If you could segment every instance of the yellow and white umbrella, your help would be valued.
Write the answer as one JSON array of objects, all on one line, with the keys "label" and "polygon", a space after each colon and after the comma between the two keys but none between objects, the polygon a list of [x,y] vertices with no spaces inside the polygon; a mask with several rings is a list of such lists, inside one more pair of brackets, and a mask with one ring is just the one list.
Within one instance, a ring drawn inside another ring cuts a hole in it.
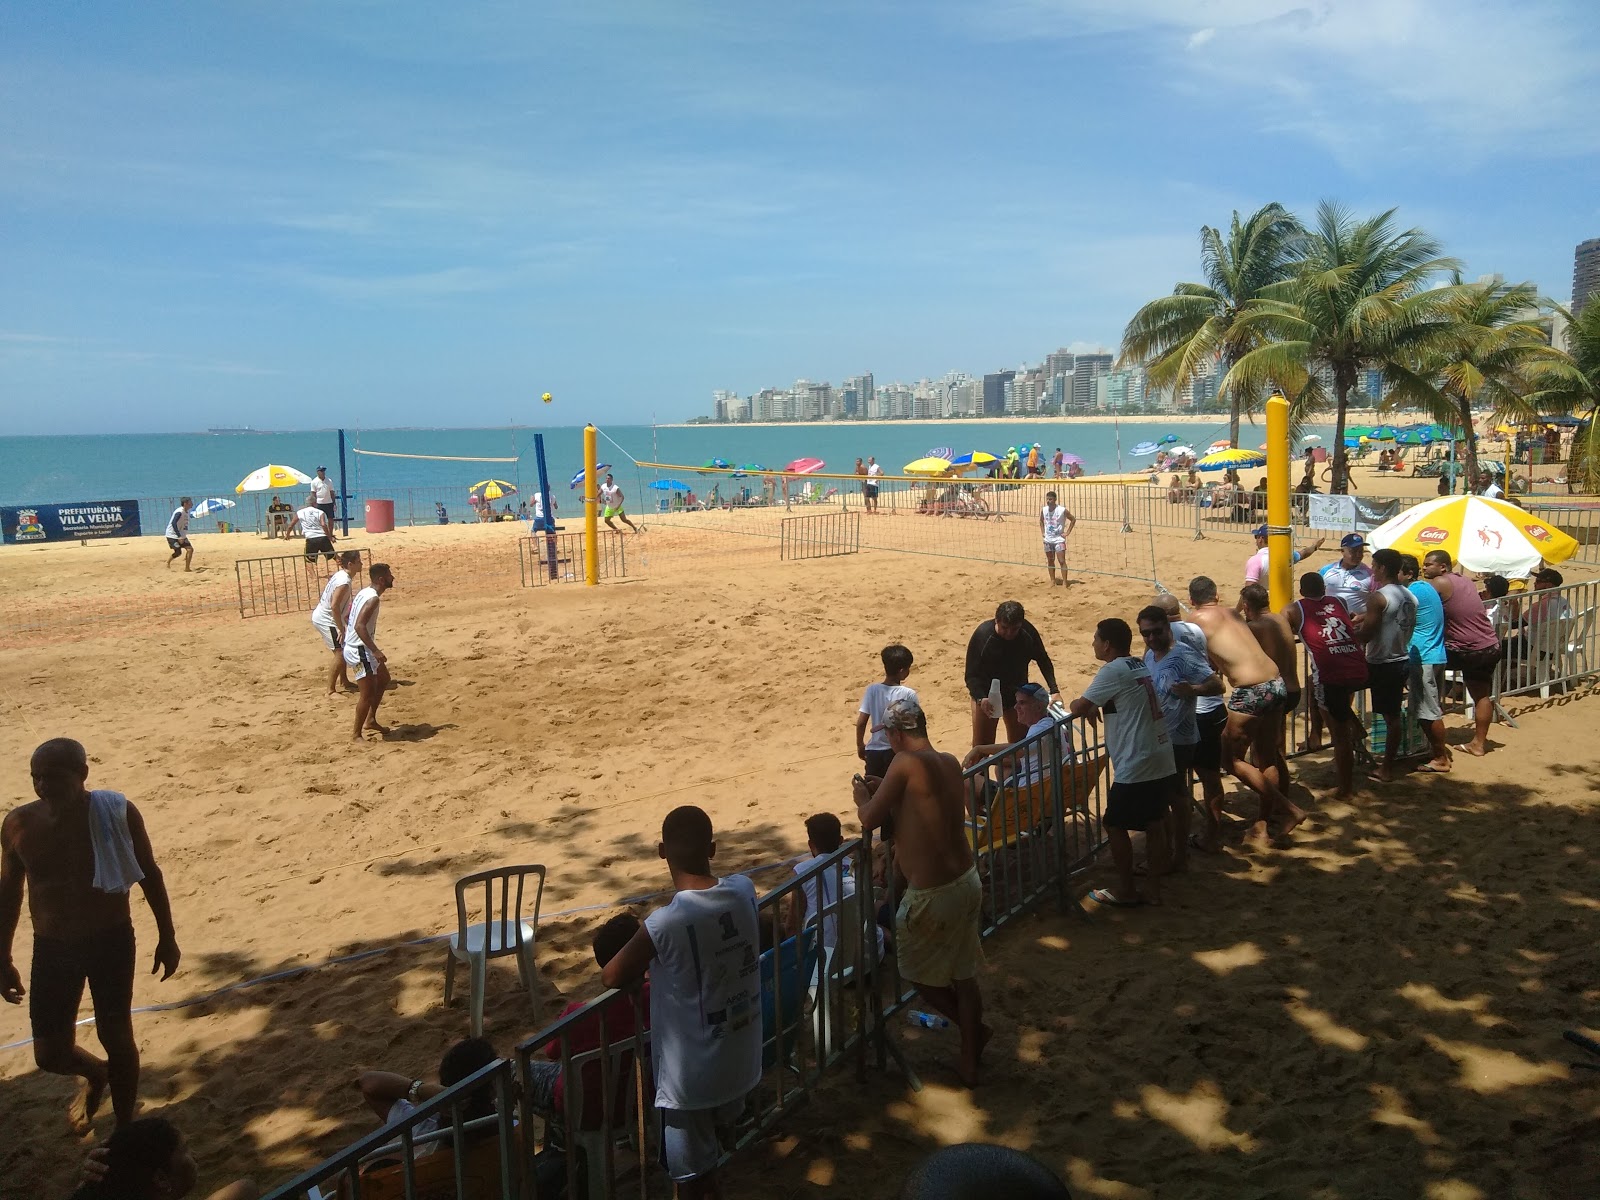
[{"label": "yellow and white umbrella", "polygon": [[1579,545],[1569,534],[1510,503],[1479,496],[1444,497],[1409,508],[1366,535],[1369,544],[1378,549],[1389,548],[1414,555],[1420,560],[1431,550],[1446,550],[1465,570],[1482,573],[1497,573],[1512,579],[1530,574],[1543,561],[1553,563],[1563,561],[1575,553]]},{"label": "yellow and white umbrella", "polygon": [[268,464],[250,473],[236,487],[236,493],[272,491],[277,489],[311,484],[311,477],[292,467],[272,464]]},{"label": "yellow and white umbrella", "polygon": [[1196,465],[1201,471],[1213,471],[1234,468],[1251,468],[1265,465],[1266,459],[1263,454],[1245,449],[1227,449],[1208,454],[1199,459]]},{"label": "yellow and white umbrella", "polygon": [[914,475],[941,476],[950,470],[952,464],[948,459],[937,457],[924,457],[907,464],[902,468],[903,474]]}]

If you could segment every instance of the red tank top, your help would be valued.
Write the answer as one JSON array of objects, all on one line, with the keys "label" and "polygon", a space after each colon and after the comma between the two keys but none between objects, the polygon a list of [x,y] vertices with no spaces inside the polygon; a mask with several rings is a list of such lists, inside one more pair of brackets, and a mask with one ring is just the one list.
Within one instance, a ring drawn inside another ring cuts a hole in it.
[{"label": "red tank top", "polygon": [[1336,597],[1326,596],[1318,599],[1300,599],[1298,603],[1302,617],[1300,635],[1312,659],[1318,679],[1325,685],[1344,686],[1358,686],[1366,683],[1368,676],[1365,653],[1355,634],[1349,614],[1343,602]]}]

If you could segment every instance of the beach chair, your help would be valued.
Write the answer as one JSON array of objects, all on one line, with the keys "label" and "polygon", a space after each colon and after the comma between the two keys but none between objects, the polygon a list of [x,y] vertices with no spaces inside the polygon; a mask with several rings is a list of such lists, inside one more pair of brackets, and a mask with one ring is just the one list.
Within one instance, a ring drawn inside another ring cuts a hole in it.
[{"label": "beach chair", "polygon": [[[818,1056],[826,1054],[835,1041],[835,1008],[842,1011],[845,987],[854,981],[857,954],[862,942],[862,893],[856,891],[840,897],[837,905],[828,907],[819,919],[826,923],[837,923],[838,941],[836,947],[823,946],[820,951],[817,970],[811,976],[808,991],[808,1002],[811,1012],[813,1033]],[[877,939],[875,935],[869,942],[868,955],[877,955]],[[808,923],[818,919],[817,914],[807,914]],[[822,977],[827,976],[827,987],[822,987]]]},{"label": "beach chair", "polygon": [[[535,992],[537,978],[535,948],[538,920],[546,873],[544,865],[522,865],[489,869],[457,880],[455,887],[458,928],[449,941],[446,958],[444,999],[447,1006],[452,1001],[455,969],[458,961],[468,965],[470,1026],[473,1037],[482,1035],[484,995],[488,959],[516,955],[520,979],[538,1011]],[[483,922],[469,923],[469,893],[481,886]],[[530,913],[524,907],[525,890],[530,877],[537,880]]]},{"label": "beach chair", "polygon": [[760,969],[764,1069],[780,1061],[790,1063],[795,1038],[800,1030],[809,983],[815,974],[818,955],[819,930],[816,925],[807,925],[803,930],[760,956]]},{"label": "beach chair", "polygon": [[1565,689],[1565,680],[1589,672],[1588,639],[1595,620],[1596,608],[1592,606],[1575,615],[1560,618],[1549,650],[1542,649],[1538,652],[1537,669],[1541,698],[1550,698],[1552,686]]},{"label": "beach chair", "polygon": [[[550,1127],[559,1133],[562,1146],[582,1153],[587,1200],[606,1200],[606,1133],[598,1105],[591,1105],[590,1091],[598,1092],[603,1085],[602,1056],[611,1058],[613,1094],[609,1118],[613,1153],[619,1149],[638,1156],[642,1131],[638,1121],[637,1091],[634,1071],[635,1039],[630,1038],[572,1056],[566,1082],[572,1108],[579,1114],[580,1128],[571,1131],[563,1126],[564,1114],[558,1111],[551,1116]],[[646,1030],[640,1038],[645,1055],[649,1054],[650,1034]],[[646,1096],[651,1095],[646,1057]]]},{"label": "beach chair", "polygon": [[[990,804],[987,816],[978,818],[975,827],[975,850],[980,859],[990,857],[1021,842],[1024,838],[1038,836],[1047,830],[1051,815],[1052,777],[1048,774],[1038,782],[1022,788],[1010,787],[1001,789]],[[1080,759],[1069,765],[1062,781],[1064,814],[1076,812],[1088,815],[1088,801],[1108,760],[1104,755]]]}]

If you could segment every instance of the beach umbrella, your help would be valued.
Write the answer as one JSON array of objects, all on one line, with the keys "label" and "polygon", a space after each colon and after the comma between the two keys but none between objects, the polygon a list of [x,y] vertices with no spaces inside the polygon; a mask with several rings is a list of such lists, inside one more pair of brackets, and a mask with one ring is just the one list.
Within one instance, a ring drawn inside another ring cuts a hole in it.
[{"label": "beach umbrella", "polygon": [[1320,435],[1312,434],[1302,436],[1301,441],[1309,443],[1320,442],[1322,439]]},{"label": "beach umbrella", "polygon": [[654,481],[647,486],[654,490],[677,492],[688,492],[692,490],[689,486],[680,480],[669,478]]},{"label": "beach umbrella", "polygon": [[1385,425],[1377,427],[1369,431],[1366,436],[1373,440],[1380,441],[1391,441],[1396,439],[1397,431],[1394,427]]},{"label": "beach umbrella", "polygon": [[1424,429],[1406,429],[1398,432],[1394,440],[1401,445],[1426,445],[1431,443],[1434,438]]},{"label": "beach umbrella", "polygon": [[1000,461],[995,455],[981,451],[970,451],[964,454],[950,458],[951,466],[964,470],[987,467],[993,465]]},{"label": "beach umbrella", "polygon": [[1194,455],[1195,451],[1192,447],[1185,445],[1177,445],[1171,447],[1169,452],[1173,457],[1177,457],[1185,455]]},{"label": "beach umbrella", "polygon": [[517,487],[509,481],[494,479],[489,479],[473,484],[469,489],[469,495],[481,493],[482,498],[490,500],[498,499],[517,492]]},{"label": "beach umbrella", "polygon": [[1159,448],[1158,443],[1151,441],[1143,441],[1134,446],[1130,451],[1130,455],[1136,457],[1144,457],[1153,455],[1157,453]]},{"label": "beach umbrella", "polygon": [[1583,422],[1577,418],[1569,415],[1560,415],[1552,417],[1546,418],[1545,424],[1552,426],[1566,428],[1574,428],[1580,426]]},{"label": "beach umbrella", "polygon": [[925,452],[924,457],[931,458],[941,458],[947,460],[952,460],[956,457],[953,448],[945,446],[931,448]]},{"label": "beach umbrella", "polygon": [[704,463],[701,469],[701,473],[708,473],[720,470],[728,470],[731,464],[727,460],[720,458],[714,458]]},{"label": "beach umbrella", "polygon": [[312,477],[292,467],[274,464],[269,464],[249,473],[236,487],[236,494],[267,491],[299,485],[309,485]]},{"label": "beach umbrella", "polygon": [[190,517],[203,517],[237,506],[234,501],[218,497],[213,497],[201,501],[190,509]]},{"label": "beach umbrella", "polygon": [[1421,558],[1432,550],[1446,550],[1466,571],[1500,574],[1510,578],[1525,576],[1537,568],[1541,560],[1554,563],[1567,559],[1579,549],[1576,540],[1559,528],[1510,503],[1479,496],[1452,496],[1426,502],[1407,509],[1366,535],[1368,542],[1377,549],[1390,548]]},{"label": "beach umbrella", "polygon": [[1231,442],[1226,439],[1219,439],[1210,444],[1207,448],[1206,453],[1209,454],[1227,450],[1232,448]]},{"label": "beach umbrella", "polygon": [[[569,482],[569,489],[576,489],[584,483],[585,479],[585,471],[581,469],[574,474]],[[597,474],[610,470],[611,465],[607,463],[597,463],[596,468]]]},{"label": "beach umbrella", "polygon": [[1062,456],[1063,465],[1084,465],[1084,459],[1074,454],[1064,453]]},{"label": "beach umbrella", "polygon": [[1178,435],[1170,433],[1158,439],[1158,444],[1163,445],[1167,445],[1177,443],[1179,439]]},{"label": "beach umbrella", "polygon": [[909,475],[926,475],[933,476],[942,475],[950,469],[952,464],[947,457],[925,456],[905,465],[902,469],[903,473]]},{"label": "beach umbrella", "polygon": [[764,465],[755,463],[741,464],[733,473],[733,478],[741,478],[751,474],[759,474],[764,472],[768,469]]},{"label": "beach umbrella", "polygon": [[1266,459],[1265,454],[1244,449],[1230,449],[1207,454],[1196,462],[1197,469],[1205,471],[1214,471],[1235,468],[1247,468],[1265,465]]},{"label": "beach umbrella", "polygon": [[1374,427],[1362,426],[1347,426],[1345,432],[1347,438],[1359,438],[1371,436]]},{"label": "beach umbrella", "polygon": [[784,468],[785,473],[798,474],[809,474],[822,470],[825,465],[824,460],[812,457],[805,457],[794,460]]}]

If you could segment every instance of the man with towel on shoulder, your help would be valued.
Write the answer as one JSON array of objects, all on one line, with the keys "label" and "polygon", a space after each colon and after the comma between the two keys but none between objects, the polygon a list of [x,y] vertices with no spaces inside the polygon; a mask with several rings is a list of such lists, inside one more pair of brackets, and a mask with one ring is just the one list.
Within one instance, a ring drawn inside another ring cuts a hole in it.
[{"label": "man with towel on shoulder", "polygon": [[[170,979],[180,961],[166,889],[139,812],[121,793],[85,788],[89,762],[82,744],[60,737],[41,744],[31,758],[32,781],[38,800],[12,810],[0,825],[0,997],[17,1005],[27,993],[11,955],[26,884],[33,927],[30,1014],[36,1064],[45,1072],[82,1076],[85,1085],[69,1116],[76,1131],[87,1132],[109,1086],[118,1127],[135,1118],[140,1060],[130,1020],[136,944],[127,894],[136,882],[142,889],[159,931],[152,969]],[[108,1056],[105,1062],[76,1045],[75,1024],[85,982],[91,994],[98,1037]]]}]

